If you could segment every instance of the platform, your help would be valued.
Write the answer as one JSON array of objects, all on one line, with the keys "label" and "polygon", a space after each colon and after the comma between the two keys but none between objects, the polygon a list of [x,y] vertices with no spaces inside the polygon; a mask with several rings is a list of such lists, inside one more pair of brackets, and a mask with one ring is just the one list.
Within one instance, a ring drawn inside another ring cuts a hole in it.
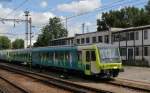
[{"label": "platform", "polygon": [[145,82],[150,83],[150,68],[146,67],[139,67],[129,66],[125,66],[124,68],[124,72],[121,72],[118,77],[121,78],[129,79],[132,80],[141,81]]}]

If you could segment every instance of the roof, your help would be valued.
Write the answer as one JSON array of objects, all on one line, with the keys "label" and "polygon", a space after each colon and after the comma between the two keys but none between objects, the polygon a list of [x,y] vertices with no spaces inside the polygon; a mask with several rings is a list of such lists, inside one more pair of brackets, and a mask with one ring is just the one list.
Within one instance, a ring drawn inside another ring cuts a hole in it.
[{"label": "roof", "polygon": [[139,30],[150,29],[150,25],[144,25],[146,26],[142,26],[134,27],[124,28],[123,30],[115,31],[114,32],[114,33],[121,32],[136,31]]},{"label": "roof", "polygon": [[[122,28],[116,28],[114,27],[110,28],[110,30],[112,33],[125,32],[130,31],[134,31],[146,29],[150,29],[150,25],[147,25],[143,26],[136,27]],[[85,35],[88,34],[92,34],[97,33],[106,32],[106,30],[104,31],[98,31],[86,33],[80,34],[76,34],[75,36]]]},{"label": "roof", "polygon": [[70,39],[74,39],[74,37],[63,37],[59,38],[51,40],[52,41],[59,40]]}]

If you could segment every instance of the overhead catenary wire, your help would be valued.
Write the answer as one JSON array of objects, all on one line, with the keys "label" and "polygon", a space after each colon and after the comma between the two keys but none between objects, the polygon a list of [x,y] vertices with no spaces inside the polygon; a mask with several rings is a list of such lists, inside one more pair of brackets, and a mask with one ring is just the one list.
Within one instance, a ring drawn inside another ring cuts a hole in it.
[{"label": "overhead catenary wire", "polygon": [[[109,5],[109,4],[105,6],[102,8],[98,8],[93,11],[90,11],[82,13],[68,17],[66,18],[68,19],[72,19],[72,18],[84,15],[95,12],[104,11],[106,9],[107,9],[120,6],[126,4],[131,3],[135,3],[135,1],[129,1],[125,3],[121,3],[120,5],[120,3],[116,5],[114,5],[112,4],[114,6],[110,6],[111,4]],[[119,0],[119,2],[121,1],[125,1],[123,0]],[[139,1],[143,1],[143,0],[139,0]],[[143,2],[142,3],[140,2],[142,5]],[[145,4],[145,1],[144,2]],[[136,1],[136,3],[137,3],[137,2]],[[65,21],[65,20],[64,19],[64,21]]]},{"label": "overhead catenary wire", "polygon": [[30,0],[25,0],[16,7],[9,13],[4,17],[2,18],[6,18],[11,15],[18,9],[23,6],[23,5],[29,1]]},{"label": "overhead catenary wire", "polygon": [[[65,19],[70,19],[80,16],[85,15],[89,13],[94,12],[96,9],[100,9],[98,8],[95,9],[95,10],[86,12],[79,14],[70,16],[60,20],[62,21],[62,22],[67,20]],[[103,5],[103,7],[107,7],[116,3],[118,3],[126,0],[118,0],[115,2]],[[43,23],[45,24],[42,24],[42,26],[35,26],[39,28],[40,28],[46,25],[47,25],[47,23]]]},{"label": "overhead catenary wire", "polygon": [[[123,3],[118,3],[123,1],[125,0],[119,0],[115,2],[109,4],[103,5],[103,7],[95,9],[95,10],[82,13],[75,15],[70,16],[60,20],[62,21],[66,21],[67,18],[67,20],[70,19],[75,18],[80,16],[85,15],[90,13],[103,11],[108,9],[116,7],[121,6],[125,4],[134,3],[133,5],[137,5],[142,4],[147,2],[143,1],[145,2],[136,2],[136,4],[135,1],[130,1]],[[42,24],[42,26],[37,26],[35,27],[41,28],[46,25],[47,25],[47,23],[43,23],[45,24]],[[144,0],[140,0],[138,1],[142,1]],[[116,4],[117,3],[119,4]],[[114,4],[115,4],[115,5],[114,6]],[[112,5],[112,6],[111,7],[111,5]]]}]

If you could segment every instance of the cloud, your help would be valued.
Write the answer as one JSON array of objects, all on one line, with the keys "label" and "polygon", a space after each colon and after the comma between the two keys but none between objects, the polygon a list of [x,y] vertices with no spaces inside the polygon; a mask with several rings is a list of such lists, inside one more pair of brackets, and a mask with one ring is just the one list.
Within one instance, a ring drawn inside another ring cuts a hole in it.
[{"label": "cloud", "polygon": [[48,6],[48,2],[44,0],[40,3],[40,5],[43,9],[44,8]]},{"label": "cloud", "polygon": [[32,18],[33,25],[41,25],[48,22],[50,17],[51,18],[55,17],[55,16],[53,13],[49,12],[41,12],[43,13],[39,12],[32,12],[29,14],[33,17]]},{"label": "cloud", "polygon": [[68,12],[77,13],[81,13],[94,10],[97,8],[99,8],[101,5],[101,1],[99,0],[79,0],[81,1],[76,2],[78,1],[74,1],[68,4],[62,4],[57,6],[57,8],[59,11]]},{"label": "cloud", "polygon": [[[75,23],[68,25],[68,35],[70,36],[74,36],[76,34],[82,34],[82,26],[83,22],[75,22]],[[96,31],[96,27],[94,23],[92,22],[84,22],[85,24],[84,33],[86,33]]]}]

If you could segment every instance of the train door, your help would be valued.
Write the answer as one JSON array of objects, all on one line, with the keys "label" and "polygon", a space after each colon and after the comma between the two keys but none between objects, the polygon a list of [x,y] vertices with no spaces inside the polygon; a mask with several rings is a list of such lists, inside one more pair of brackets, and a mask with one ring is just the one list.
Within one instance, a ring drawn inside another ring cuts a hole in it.
[{"label": "train door", "polygon": [[96,55],[95,50],[86,50],[85,53],[85,58],[84,56],[85,62],[84,60],[85,64],[85,74],[87,75],[91,75],[91,72],[93,72],[93,70],[95,66],[94,66],[96,62]]}]

